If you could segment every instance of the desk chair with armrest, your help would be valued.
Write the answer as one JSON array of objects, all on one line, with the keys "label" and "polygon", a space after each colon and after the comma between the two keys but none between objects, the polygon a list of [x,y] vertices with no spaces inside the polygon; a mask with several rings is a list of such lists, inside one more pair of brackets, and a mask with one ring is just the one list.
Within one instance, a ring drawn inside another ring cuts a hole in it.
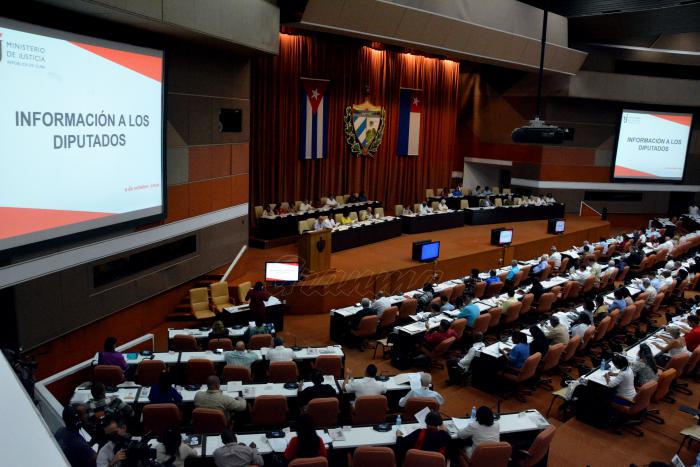
[{"label": "desk chair with armrest", "polygon": [[353,425],[366,425],[382,423],[386,421],[386,413],[388,409],[388,404],[386,396],[382,395],[367,395],[357,397],[354,402],[351,412],[351,420]]},{"label": "desk chair with armrest", "polygon": [[614,403],[611,404],[612,408],[625,418],[620,428],[629,431],[637,436],[643,436],[643,431],[634,426],[639,425],[643,422],[652,397],[657,388],[658,384],[656,381],[650,381],[642,386],[637,393],[635,397],[632,405],[622,405]]},{"label": "desk chair with armrest", "polygon": [[507,467],[512,453],[512,448],[509,443],[502,441],[500,442],[486,442],[481,444],[475,448],[472,453],[471,459],[467,460],[464,453],[460,453],[460,465],[470,467]]},{"label": "desk chair with armrest", "polygon": [[427,407],[432,411],[439,411],[439,404],[434,398],[428,397],[410,397],[406,402],[406,404],[403,410],[403,415],[402,419],[405,421],[415,421],[415,414],[423,409]]},{"label": "desk chair with armrest", "polygon": [[406,454],[403,464],[403,467],[445,467],[446,463],[444,455],[438,452],[427,451],[416,449],[409,449]]}]

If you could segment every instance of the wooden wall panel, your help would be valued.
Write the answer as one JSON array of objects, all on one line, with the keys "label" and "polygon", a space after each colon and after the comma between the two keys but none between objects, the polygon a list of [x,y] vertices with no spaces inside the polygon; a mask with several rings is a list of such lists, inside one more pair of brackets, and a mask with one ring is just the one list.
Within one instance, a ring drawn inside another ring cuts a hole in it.
[{"label": "wooden wall panel", "polygon": [[202,146],[191,146],[189,149],[189,181],[194,182],[212,178],[212,155],[211,146],[206,145]]},{"label": "wooden wall panel", "polygon": [[171,222],[189,217],[189,192],[188,185],[184,184],[180,185],[169,186],[167,195],[168,197],[167,203],[168,209],[166,222]]},{"label": "wooden wall panel", "polygon": [[232,145],[231,160],[231,174],[236,175],[250,172],[249,171],[249,146],[246,142],[246,144],[238,144]]},{"label": "wooden wall panel", "polygon": [[212,183],[210,179],[206,181],[198,182],[188,184],[189,196],[189,210],[188,212],[190,217],[207,213],[212,211],[213,202],[212,201]]},{"label": "wooden wall panel", "polygon": [[212,210],[217,210],[232,206],[232,187],[229,176],[211,180],[212,188]]},{"label": "wooden wall panel", "polygon": [[228,176],[231,174],[231,156],[232,152],[231,145],[226,144],[218,145],[211,146],[211,178],[218,178]]},{"label": "wooden wall panel", "polygon": [[243,203],[247,203],[249,199],[249,179],[248,174],[244,174],[240,175],[237,175],[230,177],[231,189],[232,196],[231,201],[233,206],[234,205]]}]

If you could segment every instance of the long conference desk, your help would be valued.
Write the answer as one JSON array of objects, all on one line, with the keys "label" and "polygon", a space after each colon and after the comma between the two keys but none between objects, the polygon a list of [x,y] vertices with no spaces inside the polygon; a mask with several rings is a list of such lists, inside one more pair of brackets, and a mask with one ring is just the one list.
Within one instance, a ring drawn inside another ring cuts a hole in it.
[{"label": "long conference desk", "polygon": [[565,216],[565,206],[562,202],[537,206],[533,205],[505,206],[499,206],[479,208],[469,208],[464,210],[464,223],[468,225],[479,225],[517,222],[544,219],[561,218]]},{"label": "long conference desk", "polygon": [[445,212],[436,212],[428,214],[422,214],[402,215],[403,229],[403,233],[410,234],[420,233],[453,228],[464,226],[464,214],[460,211],[447,211]]},{"label": "long conference desk", "polygon": [[331,251],[336,252],[345,250],[389,239],[397,237],[402,234],[402,220],[395,217],[388,216],[381,219],[364,221],[349,225],[336,227],[331,234]]},{"label": "long conference desk", "polygon": [[[439,202],[443,199],[445,199],[447,205],[450,209],[457,210],[461,209],[461,200],[467,200],[470,207],[478,207],[481,200],[488,199],[492,204],[496,198],[504,200],[507,199],[508,195],[500,194],[492,194],[490,195],[467,195],[459,197],[450,196],[446,197],[440,197],[436,196],[427,198],[431,202]],[[510,194],[511,198],[521,197],[517,194]]]}]

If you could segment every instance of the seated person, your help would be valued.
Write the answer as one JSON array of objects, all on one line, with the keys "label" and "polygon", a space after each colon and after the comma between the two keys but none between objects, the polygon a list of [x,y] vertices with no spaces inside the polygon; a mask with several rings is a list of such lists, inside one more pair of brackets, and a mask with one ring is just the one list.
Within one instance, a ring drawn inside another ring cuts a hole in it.
[{"label": "seated person", "polygon": [[545,325],[545,336],[552,341],[552,344],[560,343],[566,346],[569,341],[569,333],[567,327],[561,322],[557,316],[550,316],[549,320],[548,325]]},{"label": "seated person", "polygon": [[441,191],[438,196],[443,197],[447,197],[450,195],[450,191],[448,187],[444,187]]},{"label": "seated person", "polygon": [[581,340],[581,344],[583,345],[583,341],[584,335],[586,331],[592,323],[592,320],[589,314],[580,313],[577,322],[571,329],[571,337],[579,336]]},{"label": "seated person", "polygon": [[325,206],[328,207],[333,208],[338,206],[338,203],[333,194],[329,194],[327,198],[326,199]]},{"label": "seated person", "polygon": [[454,189],[452,192],[452,196],[455,197],[462,197],[463,195],[462,190],[462,186],[458,184]]},{"label": "seated person", "polygon": [[440,310],[441,312],[450,311],[454,310],[456,308],[451,304],[449,303],[449,299],[450,298],[445,295],[441,295],[440,300]]},{"label": "seated person", "polygon": [[178,427],[169,427],[162,437],[162,441],[156,445],[156,461],[162,465],[166,465],[176,467],[184,467],[186,458],[198,456],[197,452],[187,444],[183,442],[182,433]]},{"label": "seated person", "polygon": [[533,294],[533,298],[534,302],[538,302],[541,297],[545,292],[544,288],[541,283],[538,277],[533,277],[531,280],[532,283],[530,288],[529,293]]},{"label": "seated person", "polygon": [[479,200],[479,207],[489,207],[493,206],[493,204],[490,199],[486,198],[484,198]]},{"label": "seated person", "polygon": [[480,185],[478,185],[475,187],[474,194],[477,195],[481,195],[482,193],[482,189]]},{"label": "seated person", "polygon": [[593,314],[594,322],[596,322],[602,319],[608,315],[608,306],[605,302],[604,297],[601,293],[600,295],[596,296],[595,301],[596,306],[595,310]]},{"label": "seated person", "polygon": [[489,273],[489,277],[485,280],[487,287],[491,284],[496,282],[500,282],[500,278],[496,275],[496,270],[492,269]]},{"label": "seated person", "polygon": [[224,326],[223,321],[217,320],[212,323],[212,329],[209,334],[207,340],[207,347],[209,341],[213,339],[221,339],[230,337],[230,333],[228,329]]},{"label": "seated person", "polygon": [[458,432],[458,438],[463,439],[471,439],[471,445],[465,449],[465,453],[468,459],[470,459],[475,448],[484,443],[496,442],[500,442],[500,426],[491,409],[485,406],[477,408],[475,420],[470,420],[467,426]]},{"label": "seated person", "polygon": [[319,370],[312,370],[311,375],[312,386],[302,389],[303,383],[299,384],[298,391],[299,403],[301,407],[307,406],[311,400],[318,398],[338,397],[334,388],[328,384],[324,384],[324,376]]},{"label": "seated person", "polygon": [[[549,258],[547,254],[543,254],[540,258],[540,259],[539,263],[532,268],[530,272],[531,275],[538,275],[545,271],[545,270],[549,264],[548,261]],[[561,256],[559,256],[560,260],[561,263]]]},{"label": "seated person", "polygon": [[353,192],[348,199],[348,203],[356,203],[360,201],[359,198],[359,193],[355,192]]},{"label": "seated person", "polygon": [[122,461],[126,459],[126,449],[116,449],[121,445],[127,443],[130,437],[126,430],[126,424],[123,420],[117,419],[107,416],[101,422],[105,436],[109,441],[100,448],[97,454],[96,463],[96,467],[115,467],[120,466]]},{"label": "seated person", "polygon": [[281,338],[277,337],[274,340],[275,348],[269,349],[266,355],[266,359],[271,362],[276,361],[294,361],[294,351],[290,348],[285,347]]},{"label": "seated person", "polygon": [[481,282],[481,278],[479,277],[480,271],[476,268],[472,268],[469,276],[466,276],[463,280],[465,287],[465,295],[474,295],[474,290],[477,283]]},{"label": "seated person", "polygon": [[235,350],[224,352],[224,358],[227,365],[233,365],[250,368],[254,362],[260,359],[260,356],[254,352],[248,352],[243,341],[238,341],[235,346]]},{"label": "seated person", "polygon": [[341,220],[340,223],[342,225],[347,225],[355,223],[355,219],[351,218],[349,210],[344,210],[342,214]]},{"label": "seated person", "polygon": [[514,345],[510,352],[504,348],[499,349],[503,355],[507,357],[510,368],[519,371],[521,370],[525,362],[530,355],[529,347],[527,341],[527,337],[523,332],[517,331],[512,336],[512,341]]},{"label": "seated person", "polygon": [[422,293],[413,295],[415,296],[412,297],[418,300],[418,311],[422,310],[430,304],[434,296],[434,290],[432,284],[428,283],[425,283],[422,290]]},{"label": "seated person", "polygon": [[544,199],[546,203],[555,203],[556,201],[554,197],[553,197],[551,193],[547,193],[547,194]]},{"label": "seated person", "polygon": [[[663,354],[669,357],[683,353],[688,353],[685,341],[681,334],[681,330],[678,326],[672,325],[668,325],[665,329],[671,336],[670,338],[660,334],[657,336],[666,342],[663,344],[656,342],[652,342],[661,352]],[[657,354],[657,359],[661,360]]]},{"label": "seated person", "polygon": [[151,403],[171,403],[178,404],[182,402],[182,396],[172,385],[172,375],[167,371],[163,371],[159,377],[159,382],[151,387],[148,397]]},{"label": "seated person", "polygon": [[437,212],[445,212],[449,211],[449,208],[446,203],[446,201],[443,197],[437,207]]},{"label": "seated person", "polygon": [[306,200],[302,200],[297,211],[301,213],[306,212],[314,208],[312,206],[308,199],[304,199]]},{"label": "seated person", "polygon": [[513,198],[511,194],[508,194],[506,198],[502,201],[503,206],[513,206],[514,204]]},{"label": "seated person", "polygon": [[119,366],[123,371],[127,371],[129,368],[122,353],[117,351],[116,350],[117,339],[114,337],[107,337],[103,346],[103,351],[98,353],[98,365],[112,365]]},{"label": "seated person", "polygon": [[457,337],[456,332],[450,327],[451,325],[450,321],[443,319],[440,323],[438,328],[434,331],[430,332],[430,326],[428,322],[426,322],[426,333],[424,338],[424,342],[430,347],[435,347],[443,341],[449,338],[453,337]]},{"label": "seated person", "polygon": [[427,201],[424,201],[421,205],[419,214],[428,214],[433,212],[432,208],[430,206]]},{"label": "seated person", "polygon": [[504,300],[500,301],[500,305],[502,309],[502,313],[505,314],[510,306],[519,302],[517,298],[515,296],[515,291],[514,289],[510,289],[507,293],[507,298]]},{"label": "seated person", "polygon": [[581,261],[581,263],[578,270],[571,273],[571,279],[576,281],[583,285],[587,278],[590,277],[591,273],[586,266],[585,261]]},{"label": "seated person", "polygon": [[472,303],[473,297],[466,295],[464,301],[464,305],[461,309],[460,313],[457,315],[457,319],[463,318],[467,319],[467,326],[471,328],[473,326],[474,322],[480,315],[479,307]]},{"label": "seated person", "polygon": [[285,215],[289,213],[289,208],[284,206],[280,203],[279,202],[275,204],[278,206],[277,210],[277,214],[280,215]]},{"label": "seated person", "polygon": [[373,316],[377,315],[377,311],[371,307],[371,301],[367,298],[363,298],[361,301],[361,309],[353,315],[350,320],[350,325],[351,329],[357,329],[362,319],[367,316]]},{"label": "seated person", "polygon": [[432,411],[425,416],[425,428],[419,428],[408,435],[404,437],[402,432],[398,428],[396,433],[398,457],[403,458],[409,449],[419,449],[425,451],[438,452],[446,456],[448,446],[451,441],[451,437],[444,428],[443,422],[439,412]]},{"label": "seated person", "polygon": [[327,457],[327,451],[324,442],[318,435],[313,421],[309,415],[305,414],[301,414],[297,419],[296,428],[296,435],[290,441],[284,453],[284,459],[288,462],[298,458],[321,457]]},{"label": "seated person", "polygon": [[381,318],[381,317],[385,310],[391,307],[392,303],[390,299],[386,297],[383,291],[379,291],[376,295],[375,301],[372,303],[371,308],[376,312],[377,316]]},{"label": "seated person", "polygon": [[84,421],[89,430],[93,431],[98,425],[99,420],[106,416],[108,416],[120,423],[126,424],[134,415],[134,411],[131,405],[127,404],[118,397],[113,397],[107,398],[105,385],[99,381],[92,384],[91,391],[92,398],[88,400],[85,406],[85,417]]},{"label": "seated person", "polygon": [[637,360],[630,363],[634,376],[634,382],[635,386],[639,387],[649,382],[658,380],[658,368],[650,348],[645,342],[639,345]]},{"label": "seated person", "polygon": [[213,451],[213,456],[214,462],[217,467],[246,467],[251,465],[264,466],[264,459],[258,452],[254,442],[249,447],[242,443],[238,443],[236,436],[230,428],[226,428],[221,434],[222,446]]},{"label": "seated person", "polygon": [[579,312],[579,318],[584,315],[586,315],[589,319],[590,323],[589,324],[593,322],[594,310],[595,312],[596,307],[593,301],[587,298],[584,302],[583,308],[584,309]]},{"label": "seated person", "polygon": [[365,369],[365,378],[353,379],[349,381],[352,377],[352,370],[348,368],[343,384],[343,389],[347,392],[354,392],[355,398],[367,395],[380,395],[386,393],[386,387],[384,383],[376,380],[377,372],[377,367],[373,364],[369,364]]},{"label": "seated person", "polygon": [[476,356],[485,346],[482,333],[478,332],[472,336],[473,344],[466,353],[460,359],[449,359],[447,363],[448,377],[447,384],[458,384],[462,381],[462,376],[468,373],[470,368],[471,363]]},{"label": "seated person", "polygon": [[204,391],[199,391],[195,394],[194,401],[194,406],[198,408],[211,408],[221,410],[229,419],[232,412],[241,412],[246,410],[247,406],[245,399],[238,397],[232,397],[223,393],[220,388],[220,379],[217,375],[212,375],[207,378],[207,389]]},{"label": "seated person", "polygon": [[687,351],[693,352],[700,344],[700,319],[695,315],[690,315],[687,319],[687,324],[690,329],[684,337],[686,345]]},{"label": "seated person", "polygon": [[432,378],[429,373],[422,372],[420,373],[421,387],[414,390],[410,390],[406,395],[399,400],[399,406],[404,408],[409,398],[414,397],[428,397],[434,399],[441,406],[444,402],[444,398],[437,392],[431,389],[430,389]]},{"label": "seated person", "polygon": [[529,355],[539,352],[542,356],[543,359],[548,352],[551,343],[552,343],[550,339],[546,337],[545,333],[540,327],[536,325],[532,325],[529,329],[530,334],[532,338],[531,342],[529,344]]},{"label": "seated person", "polygon": [[246,332],[248,338],[255,335],[262,334],[266,334],[270,332],[269,328],[264,324],[260,318],[255,318],[255,325],[248,328]]},{"label": "seated person", "polygon": [[314,223],[314,227],[313,225],[314,230],[328,229],[332,229],[336,226],[335,221],[327,216],[320,216]]},{"label": "seated person", "polygon": [[625,308],[627,307],[627,303],[624,297],[622,290],[623,287],[617,289],[613,292],[614,298],[612,303],[608,309],[608,313],[610,313],[619,308],[621,314],[623,313]]},{"label": "seated person", "polygon": [[412,215],[413,213],[408,205],[405,205],[401,214],[404,215]]},{"label": "seated person", "polygon": [[492,194],[492,192],[489,186],[485,186],[483,190],[482,195],[487,196]]},{"label": "seated person", "polygon": [[364,191],[360,191],[358,197],[358,201],[361,202],[367,202],[368,200],[368,199]]},{"label": "seated person", "polygon": [[634,385],[634,374],[626,357],[620,353],[615,353],[612,359],[612,363],[618,371],[607,371],[604,375],[605,380],[608,387],[616,388],[615,395],[613,402],[625,405],[632,405],[634,399],[636,395],[636,391]]},{"label": "seated person", "polygon": [[69,405],[63,409],[62,416],[65,426],[58,429],[54,435],[57,443],[68,461],[72,467],[89,467],[95,465],[96,458],[96,454],[80,432],[82,424],[79,412],[73,407]]}]

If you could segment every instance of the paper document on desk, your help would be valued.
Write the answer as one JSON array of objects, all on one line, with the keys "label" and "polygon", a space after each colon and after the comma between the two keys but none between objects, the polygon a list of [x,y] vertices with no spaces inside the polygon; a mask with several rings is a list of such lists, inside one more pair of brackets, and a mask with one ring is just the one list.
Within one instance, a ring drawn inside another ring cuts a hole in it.
[{"label": "paper document on desk", "polygon": [[410,377],[412,373],[402,373],[393,377],[394,383],[398,385],[398,384],[402,384],[409,383],[410,381]]},{"label": "paper document on desk", "polygon": [[285,451],[289,442],[288,438],[268,438],[268,442],[272,450],[272,451],[280,453]]},{"label": "paper document on desk", "polygon": [[471,421],[471,419],[465,418],[451,418],[454,423],[455,427],[458,431],[463,429],[467,427]]},{"label": "paper document on desk", "polygon": [[274,296],[270,296],[270,298],[266,301],[264,301],[264,303],[266,307],[270,306],[277,305],[281,304],[281,302],[278,298]]},{"label": "paper document on desk", "polygon": [[243,385],[242,381],[229,381],[227,384],[226,388],[226,392],[233,392],[242,391],[243,389]]},{"label": "paper document on desk", "polygon": [[409,375],[409,379],[411,390],[417,390],[421,388],[421,382],[420,375],[417,373],[413,373]]},{"label": "paper document on desk", "polygon": [[545,428],[549,426],[549,422],[538,412],[534,412],[536,413],[529,413],[528,415],[530,419],[534,422],[537,427],[537,428],[541,429]]},{"label": "paper document on desk", "polygon": [[425,420],[427,416],[430,412],[430,408],[426,406],[422,409],[414,414],[415,419],[422,425],[425,426]]},{"label": "paper document on desk", "polygon": [[328,434],[331,440],[334,441],[343,441],[347,440],[341,428],[337,428],[333,429],[328,429]]}]

